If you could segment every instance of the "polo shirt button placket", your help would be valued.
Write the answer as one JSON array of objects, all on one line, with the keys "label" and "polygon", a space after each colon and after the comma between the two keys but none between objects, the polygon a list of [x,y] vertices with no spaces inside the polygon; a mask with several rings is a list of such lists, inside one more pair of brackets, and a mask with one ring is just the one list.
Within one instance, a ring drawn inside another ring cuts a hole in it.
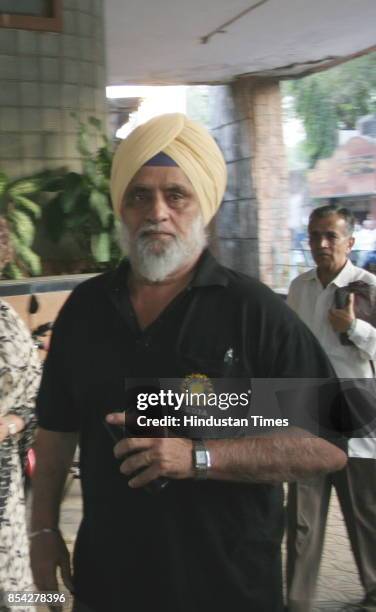
[{"label": "polo shirt button placket", "polygon": [[136,341],[136,351],[140,353],[141,352],[149,348],[149,344],[150,344],[148,339],[140,338]]},{"label": "polo shirt button placket", "polygon": [[151,341],[149,337],[140,337],[136,342],[137,349],[140,351],[151,348],[150,347]]}]

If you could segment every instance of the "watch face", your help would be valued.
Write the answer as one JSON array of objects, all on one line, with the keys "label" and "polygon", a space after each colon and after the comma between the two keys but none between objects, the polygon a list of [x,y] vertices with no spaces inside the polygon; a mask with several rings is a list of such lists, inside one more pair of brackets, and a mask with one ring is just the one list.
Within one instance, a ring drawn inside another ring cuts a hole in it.
[{"label": "watch face", "polygon": [[206,467],[207,463],[206,451],[202,450],[198,450],[197,452],[196,450],[196,463],[199,465],[197,466],[202,466]]},{"label": "watch face", "polygon": [[208,470],[211,466],[210,454],[202,441],[194,441],[193,446],[194,450],[193,455],[194,466],[196,473],[196,478],[200,479],[207,478],[207,474]]}]

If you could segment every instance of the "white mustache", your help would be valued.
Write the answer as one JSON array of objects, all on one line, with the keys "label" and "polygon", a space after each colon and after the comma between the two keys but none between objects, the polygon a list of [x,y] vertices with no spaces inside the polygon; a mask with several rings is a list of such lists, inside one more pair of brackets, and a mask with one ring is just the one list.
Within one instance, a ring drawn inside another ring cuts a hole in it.
[{"label": "white mustache", "polygon": [[173,237],[175,237],[173,233],[165,231],[164,228],[157,224],[150,223],[146,223],[148,224],[145,224],[137,231],[136,238],[144,238],[148,236],[145,234],[161,233],[165,233],[170,235]]}]

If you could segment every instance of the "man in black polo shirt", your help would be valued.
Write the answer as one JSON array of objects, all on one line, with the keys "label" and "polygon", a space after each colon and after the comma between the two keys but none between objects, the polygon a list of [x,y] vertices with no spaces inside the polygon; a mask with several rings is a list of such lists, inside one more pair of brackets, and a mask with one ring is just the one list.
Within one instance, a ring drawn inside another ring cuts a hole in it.
[{"label": "man in black polo shirt", "polygon": [[[293,435],[271,433],[256,437],[228,433],[228,437],[209,435],[205,442],[177,429],[172,437],[127,436],[115,444],[107,429],[124,422],[125,396],[125,386],[134,379],[181,380],[183,385],[198,384],[212,390],[212,380],[331,377],[333,372],[314,337],[281,300],[259,282],[221,267],[206,249],[205,227],[220,205],[226,182],[225,162],[217,146],[205,129],[181,115],[164,115],[136,129],[120,146],[113,163],[111,186],[114,207],[121,220],[129,258],[115,271],[86,281],[73,292],[57,318],[38,401],[39,426],[32,526],[32,563],[37,587],[44,590],[56,590],[56,570],[59,565],[66,586],[75,590],[75,611],[111,612],[160,610],[164,612],[223,612],[230,607],[237,612],[281,612],[282,604],[280,548],[283,526],[281,482],[343,468],[347,455],[330,441],[294,429]],[[84,512],[75,547],[73,587],[67,550],[58,528],[59,504],[64,480],[78,440],[81,448],[81,471]]]}]

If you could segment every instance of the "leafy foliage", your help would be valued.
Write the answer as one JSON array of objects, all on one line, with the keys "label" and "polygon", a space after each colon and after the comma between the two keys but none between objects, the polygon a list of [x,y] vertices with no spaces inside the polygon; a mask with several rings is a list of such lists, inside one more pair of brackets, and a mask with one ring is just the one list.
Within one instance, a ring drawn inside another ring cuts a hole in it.
[{"label": "leafy foliage", "polygon": [[18,279],[28,275],[34,276],[41,273],[40,258],[32,249],[35,233],[35,222],[41,217],[41,207],[31,197],[41,191],[42,183],[40,176],[20,179],[11,181],[5,173],[0,173],[0,215],[5,221],[12,249],[11,259],[4,268],[3,273],[4,278]]},{"label": "leafy foliage", "polygon": [[355,129],[357,120],[367,114],[376,112],[376,52],[365,56],[358,58],[326,71],[297,80],[285,83],[283,90],[285,94],[293,96],[295,102],[294,106],[297,116],[302,119],[306,133],[305,151],[308,157],[310,165],[314,166],[317,160],[331,155],[337,144],[337,129]]},{"label": "leafy foliage", "polygon": [[[44,217],[48,234],[54,242],[58,242],[64,235],[71,234],[83,253],[87,253],[88,262],[85,269],[99,269],[104,269],[117,262],[122,257],[116,239],[116,222],[110,200],[109,186],[112,152],[109,140],[102,132],[102,124],[97,118],[91,117],[87,125],[78,120],[78,129],[77,148],[82,156],[83,173],[66,172],[59,176],[54,176],[46,187],[47,191],[57,193],[50,200],[45,209]],[[91,146],[92,140],[99,137],[102,145],[93,152]]]},{"label": "leafy foliage", "polygon": [[[39,256],[32,250],[37,222],[45,227],[47,235],[53,243],[58,243],[67,236],[72,238],[82,256],[82,271],[94,271],[103,270],[116,264],[121,259],[121,252],[117,242],[117,226],[110,200],[109,186],[112,152],[109,140],[102,132],[102,123],[92,116],[86,125],[77,119],[78,131],[77,146],[82,158],[82,173],[61,169],[45,171],[34,176],[11,181],[5,173],[0,173],[0,218],[4,218],[1,230],[9,235],[12,247],[12,257],[3,270],[3,277],[15,279],[30,275],[37,275],[41,273],[41,264]],[[99,142],[101,146],[93,147],[93,142]]]}]

